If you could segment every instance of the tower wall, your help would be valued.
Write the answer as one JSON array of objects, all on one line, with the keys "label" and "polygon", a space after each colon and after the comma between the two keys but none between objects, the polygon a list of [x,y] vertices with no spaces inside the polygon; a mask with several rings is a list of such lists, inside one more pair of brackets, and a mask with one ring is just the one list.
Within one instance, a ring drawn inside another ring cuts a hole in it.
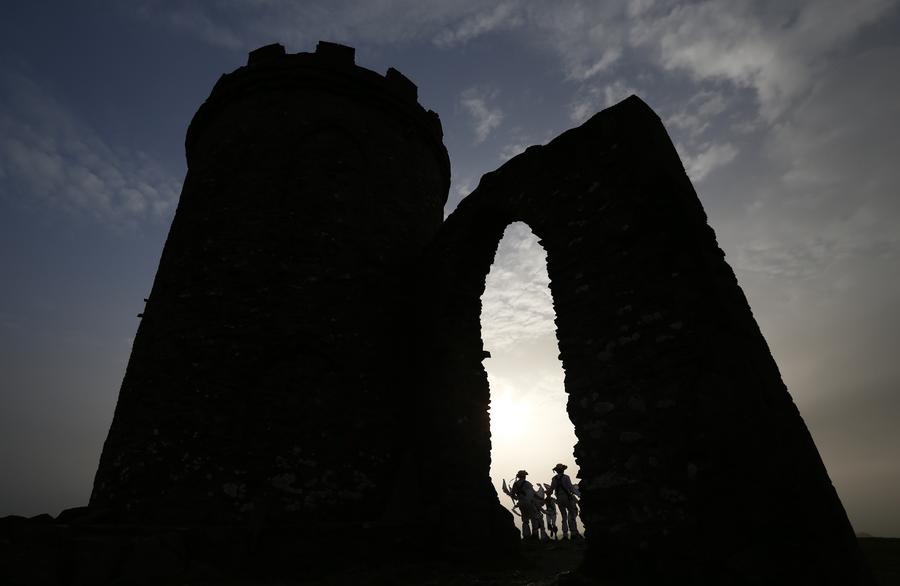
[{"label": "tower wall", "polygon": [[417,104],[416,86],[393,68],[383,76],[355,65],[350,47],[321,42],[315,53],[287,54],[279,44],[252,51],[248,65],[222,77],[193,119],[186,140],[188,175],[135,341],[93,488],[90,505],[114,509],[125,519],[143,522],[229,522],[239,519],[302,519],[304,523],[355,524],[380,521],[399,489],[411,444],[407,429],[410,382],[405,374],[403,349],[410,346],[403,280],[441,224],[449,183],[449,164],[438,116]]}]

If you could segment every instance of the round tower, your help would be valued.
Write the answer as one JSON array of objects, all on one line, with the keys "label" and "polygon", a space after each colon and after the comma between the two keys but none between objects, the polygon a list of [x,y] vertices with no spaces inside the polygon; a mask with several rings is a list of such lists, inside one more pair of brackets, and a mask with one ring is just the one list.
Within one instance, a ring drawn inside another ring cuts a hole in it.
[{"label": "round tower", "polygon": [[127,520],[152,523],[213,522],[297,518],[334,526],[378,522],[403,490],[404,471],[412,460],[410,428],[410,365],[403,364],[414,344],[407,304],[411,271],[441,225],[449,184],[449,163],[438,115],[419,106],[416,86],[393,68],[383,76],[354,64],[354,49],[320,41],[315,53],[286,54],[281,44],[251,51],[247,65],[221,77],[191,123],[186,140],[188,174],[133,348],[91,496],[91,505],[111,509]]}]

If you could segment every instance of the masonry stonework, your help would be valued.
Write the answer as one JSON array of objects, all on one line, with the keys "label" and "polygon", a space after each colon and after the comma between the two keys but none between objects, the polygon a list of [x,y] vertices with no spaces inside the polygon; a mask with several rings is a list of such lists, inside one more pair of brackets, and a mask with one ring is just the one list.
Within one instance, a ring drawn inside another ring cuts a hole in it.
[{"label": "masonry stonework", "polygon": [[424,248],[440,228],[449,184],[449,163],[437,115],[418,106],[416,86],[392,68],[385,77],[355,65],[352,48],[322,42],[315,53],[286,54],[279,44],[252,52],[247,66],[221,78],[190,124],[186,142],[188,173],[151,293],[147,301],[96,478],[91,505],[116,509],[122,518],[137,522],[230,522],[260,518],[336,526],[380,522],[398,490],[415,444],[405,432],[403,422],[416,417],[409,409],[411,382],[399,350],[410,345],[407,280]]},{"label": "masonry stonework", "polygon": [[542,146],[532,147],[487,176],[445,221],[429,259],[441,303],[430,313],[435,342],[431,386],[444,418],[445,436],[462,449],[442,456],[474,479],[487,468],[484,460],[471,458],[489,448],[487,408],[489,395],[480,330],[480,301],[494,252],[507,224],[525,221],[545,247],[570,416],[577,436],[575,456],[580,469],[583,518],[588,546],[583,569],[590,575],[630,584],[869,584],[870,580],[849,522],[808,431],[784,385],[764,339],[660,119],[634,95]]},{"label": "masonry stonework", "polygon": [[[443,221],[451,171],[438,116],[418,105],[416,86],[393,68],[384,77],[354,64],[352,48],[321,42],[315,53],[287,55],[279,44],[252,51],[248,65],[222,77],[189,126],[186,143],[188,175],[133,348],[87,510],[67,515],[144,531],[111,554],[109,568],[126,568],[149,528],[169,527],[157,548],[177,547],[176,573],[192,567],[191,555],[226,563],[224,551],[253,552],[306,568],[318,560],[313,540],[325,534],[369,537],[373,547],[397,536],[413,536],[396,555],[515,552],[518,541],[511,517],[500,505],[490,481],[489,393],[479,321],[481,298],[494,252],[507,224],[527,222],[546,250],[570,416],[575,426],[587,546],[581,578],[628,584],[871,584],[848,519],[659,117],[633,96],[542,146],[532,147],[483,178],[477,189]],[[215,541],[208,527],[235,527],[248,538]],[[345,562],[365,550],[340,547]]]}]

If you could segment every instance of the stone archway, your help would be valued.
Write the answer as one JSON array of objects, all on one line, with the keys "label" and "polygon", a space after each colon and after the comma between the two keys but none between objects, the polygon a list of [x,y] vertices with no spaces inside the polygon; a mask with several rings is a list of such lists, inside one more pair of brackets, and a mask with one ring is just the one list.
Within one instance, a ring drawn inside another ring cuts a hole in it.
[{"label": "stone archway", "polygon": [[[510,487],[514,484],[516,471],[522,469],[528,472],[527,478],[536,489],[552,481],[554,465],[561,463],[568,466],[566,473],[576,479],[573,449],[576,442],[574,427],[567,413],[562,364],[559,358],[559,345],[556,336],[556,317],[549,285],[546,251],[526,223],[517,222],[507,226],[498,245],[482,294],[481,336],[485,350],[491,356],[483,361],[490,388],[491,480],[503,506],[512,512],[514,503],[502,490],[503,483]],[[513,522],[521,529],[521,517],[516,515]],[[562,537],[561,527],[557,524],[558,534]]]},{"label": "stone archway", "polygon": [[[444,528],[465,523],[488,539],[492,531],[508,535],[488,477],[490,443],[487,378],[481,364],[480,299],[494,252],[505,227],[514,220],[528,223],[546,249],[570,419],[575,423],[583,499],[582,514],[589,540],[584,569],[598,576],[700,583],[768,583],[862,584],[868,580],[852,530],[811,438],[783,382],[750,309],[660,120],[644,102],[633,96],[541,147],[532,147],[482,179],[477,189],[448,217],[430,254],[435,271],[430,282],[431,361],[427,376],[437,462],[460,480],[441,500],[455,513],[442,519]],[[449,503],[467,497],[467,516]]]}]

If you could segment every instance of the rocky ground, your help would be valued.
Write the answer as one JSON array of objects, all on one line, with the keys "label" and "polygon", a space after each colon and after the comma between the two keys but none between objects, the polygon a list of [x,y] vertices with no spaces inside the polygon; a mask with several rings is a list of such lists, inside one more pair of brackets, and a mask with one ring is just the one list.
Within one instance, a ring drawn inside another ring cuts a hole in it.
[{"label": "rocky ground", "polygon": [[551,586],[579,585],[583,584],[574,573],[584,555],[584,541],[574,543],[558,541],[523,545],[523,557],[512,565],[500,564],[495,566],[465,567],[449,564],[423,566],[387,563],[384,567],[338,573],[317,578],[311,584],[315,586],[336,586],[346,584],[369,584],[380,586],[420,585],[425,586]]},{"label": "rocky ground", "polygon": [[[338,571],[302,582],[311,586],[341,586],[347,584],[381,586],[584,586],[589,583],[581,579],[575,571],[581,561],[584,550],[583,542],[573,544],[559,542],[551,544],[529,544],[524,547],[523,558],[511,567],[503,564],[492,567],[466,567],[452,564],[422,565],[403,563],[402,559],[387,560],[379,567]],[[880,586],[900,586],[900,538],[862,538],[860,543]],[[296,586],[301,582],[260,581],[253,586]],[[230,583],[234,586],[245,586],[248,582],[240,580]],[[229,582],[216,582],[225,586]]]},{"label": "rocky ground", "polygon": [[900,586],[900,538],[860,538],[859,543],[880,586]]},{"label": "rocky ground", "polygon": [[[340,573],[313,581],[314,586],[336,586],[340,584],[371,584],[381,586],[394,586],[418,584],[433,586],[461,586],[465,585],[494,586],[579,586],[588,583],[581,580],[574,571],[581,561],[584,549],[583,542],[572,544],[559,542],[555,544],[540,544],[526,545],[524,559],[513,568],[501,567],[468,570],[447,566],[427,568],[401,565],[360,572]],[[900,586],[900,538],[861,538],[860,544],[880,586]]]}]

